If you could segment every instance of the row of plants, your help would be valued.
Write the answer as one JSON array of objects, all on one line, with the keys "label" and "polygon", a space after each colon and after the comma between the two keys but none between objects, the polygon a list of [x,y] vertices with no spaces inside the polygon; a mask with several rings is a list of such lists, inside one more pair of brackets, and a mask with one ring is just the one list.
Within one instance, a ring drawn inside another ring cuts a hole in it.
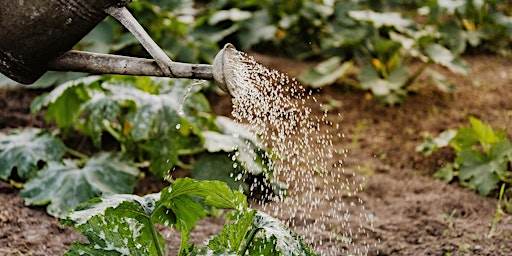
[{"label": "row of plants", "polygon": [[[201,85],[189,83],[185,80],[174,80],[162,78],[132,77],[89,76],[60,85],[50,92],[37,97],[30,106],[34,115],[43,110],[45,119],[56,124],[58,129],[51,132],[37,129],[12,130],[9,134],[2,134],[0,138],[0,179],[17,178],[28,181],[20,193],[29,205],[48,205],[48,213],[60,217],[78,204],[106,192],[132,193],[140,168],[146,169],[158,179],[168,179],[174,169],[178,168],[188,170],[196,179],[213,179],[225,181],[233,188],[248,192],[252,183],[263,182],[268,192],[277,195],[285,194],[285,186],[276,181],[269,163],[272,153],[263,149],[259,140],[244,127],[225,117],[219,117],[212,114],[207,99],[200,92]],[[76,143],[70,148],[62,142],[76,140],[78,136],[86,138],[85,146]]]},{"label": "row of plants", "polygon": [[[219,48],[227,42],[233,43],[238,49],[285,55],[297,59],[314,59],[326,61],[302,75],[300,79],[305,85],[315,88],[336,84],[342,84],[371,92],[378,101],[389,105],[401,104],[414,89],[411,85],[420,74],[428,73],[437,87],[446,92],[450,92],[455,88],[446,78],[428,67],[432,64],[442,65],[457,74],[467,74],[469,69],[460,55],[469,51],[485,51],[509,55],[512,38],[512,20],[507,0],[457,1],[445,0],[411,1],[386,0],[378,1],[318,1],[304,0],[282,1],[273,0],[249,1],[218,0],[203,2],[188,0],[164,1],[154,0],[146,1],[134,0],[127,6],[154,39],[173,60],[196,63],[201,62],[211,63]],[[133,36],[113,19],[108,18],[98,26],[76,46],[77,49],[98,52],[112,52],[125,55],[149,57]],[[50,73],[38,82],[37,86],[60,83],[78,75],[67,73]],[[413,71],[410,67],[412,62],[421,63]]]},{"label": "row of plants", "polygon": [[[21,188],[20,195],[27,205],[45,206],[49,214],[62,219],[62,223],[73,226],[88,239],[88,243],[74,243],[65,255],[165,255],[164,240],[154,225],[159,224],[174,228],[181,234],[180,255],[314,255],[300,237],[277,220],[262,212],[248,208],[246,194],[282,197],[286,192],[286,186],[276,180],[269,162],[273,156],[247,128],[227,118],[213,115],[208,102],[201,90],[204,84],[195,81],[142,77],[90,76],[67,82],[36,98],[30,106],[34,115],[44,111],[44,119],[57,125],[54,131],[31,128],[10,130],[7,134],[0,133],[0,178]],[[200,248],[188,241],[197,221],[221,209],[229,210],[225,227],[218,235],[209,239],[206,247]],[[170,185],[158,193],[141,196],[132,195],[136,182],[147,174],[168,181]],[[188,171],[191,178],[172,178],[176,168]]]}]

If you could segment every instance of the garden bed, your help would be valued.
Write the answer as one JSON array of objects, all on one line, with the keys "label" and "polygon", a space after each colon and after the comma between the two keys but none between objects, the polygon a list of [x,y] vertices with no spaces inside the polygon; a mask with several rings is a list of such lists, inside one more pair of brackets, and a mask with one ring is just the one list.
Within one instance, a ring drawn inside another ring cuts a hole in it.
[{"label": "garden bed", "polygon": [[[373,221],[373,225],[363,226],[369,236],[353,238],[357,246],[364,246],[364,242],[370,245],[370,255],[480,255],[512,255],[512,216],[508,214],[501,215],[494,236],[489,238],[488,234],[496,212],[497,200],[493,197],[482,197],[475,192],[455,184],[446,184],[432,177],[433,173],[444,164],[454,159],[455,155],[450,150],[444,149],[426,157],[414,150],[423,140],[421,133],[425,131],[435,135],[447,129],[455,129],[469,125],[469,117],[474,116],[496,129],[506,130],[508,137],[512,137],[512,132],[509,128],[512,122],[512,58],[482,55],[464,57],[472,69],[467,77],[444,72],[456,86],[455,93],[449,94],[438,91],[427,78],[420,77],[414,85],[417,89],[415,94],[409,97],[402,106],[390,107],[382,105],[373,100],[370,94],[337,86],[326,87],[315,96],[318,100],[331,107],[328,118],[331,122],[340,124],[338,133],[345,135],[334,141],[334,149],[348,149],[347,156],[339,155],[331,161],[343,160],[347,171],[355,172],[367,179],[362,183],[363,191],[358,194],[363,204],[350,210],[352,215],[367,214]],[[64,253],[73,241],[84,238],[68,227],[62,227],[57,219],[47,215],[43,208],[25,208],[17,188],[0,180],[0,255],[56,255]],[[31,100],[42,92],[16,89],[0,89],[0,130],[5,131],[11,128],[27,126],[47,127],[40,114],[36,119],[30,114],[29,107]],[[257,55],[256,59],[269,67],[297,75],[309,65],[279,58]],[[202,241],[222,227],[222,218],[209,218],[200,223],[192,239],[196,241]],[[230,97],[211,95],[214,112],[220,115],[230,115]],[[138,183],[137,194],[143,194],[158,191],[163,185],[149,176]],[[170,256],[175,252],[180,243],[176,233],[165,232]],[[342,230],[340,223],[325,223],[332,229]],[[322,110],[312,105],[315,114],[322,115]],[[335,129],[328,125],[322,129]]]}]

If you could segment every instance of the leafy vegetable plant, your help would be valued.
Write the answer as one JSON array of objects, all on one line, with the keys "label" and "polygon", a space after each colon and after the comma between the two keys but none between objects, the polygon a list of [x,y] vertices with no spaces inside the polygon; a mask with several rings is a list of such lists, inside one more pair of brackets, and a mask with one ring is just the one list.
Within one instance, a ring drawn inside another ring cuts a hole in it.
[{"label": "leafy vegetable plant", "polygon": [[467,48],[479,49],[505,54],[510,53],[510,45],[512,38],[512,21],[511,17],[507,15],[507,8],[508,2],[498,0],[466,1],[437,0],[439,1],[427,1],[419,10],[419,14],[424,15],[428,18],[428,23],[436,26],[442,37],[442,43],[459,54],[465,52]]},{"label": "leafy vegetable plant", "polygon": [[[155,224],[172,227],[181,233],[181,243],[178,255],[315,255],[302,241],[300,237],[286,228],[283,224],[271,217],[259,211],[248,209],[245,196],[241,192],[232,190],[224,183],[217,181],[197,181],[186,178],[177,180],[157,194],[151,194],[141,197],[135,195],[113,194],[106,195],[83,204],[69,214],[63,223],[70,225],[88,237],[89,243],[74,243],[65,255],[165,255],[165,248],[162,235],[156,230]],[[225,209],[231,209],[227,217],[227,223],[219,234],[210,239],[206,247],[200,248],[188,243],[191,232],[198,221],[206,216],[205,205]]]},{"label": "leafy vegetable plant", "polygon": [[[158,178],[167,179],[175,168],[189,170],[193,178],[225,181],[233,188],[249,192],[250,186],[264,188],[265,192],[283,196],[287,188],[275,178],[269,163],[272,153],[264,149],[261,142],[243,126],[225,117],[218,117],[212,114],[206,97],[200,92],[203,84],[182,80],[160,79],[144,77],[88,76],[57,86],[54,90],[35,99],[30,107],[34,113],[45,110],[45,120],[54,121],[59,129],[52,134],[38,130],[17,130],[5,135],[0,133],[0,179],[28,180],[20,194],[29,205],[48,205],[47,211],[52,215],[60,217],[80,203],[107,192],[118,193],[132,193],[140,168],[146,168]],[[58,137],[68,138],[76,137],[77,133],[90,139],[93,145],[85,148],[86,153],[67,147]]]},{"label": "leafy vegetable plant", "polygon": [[[261,153],[261,144],[255,136],[251,136],[244,127],[222,117],[217,117],[210,113],[210,107],[204,95],[200,92],[202,84],[193,84],[169,79],[104,77],[89,77],[61,85],[51,92],[36,99],[32,105],[32,110],[36,113],[46,107],[45,118],[49,121],[54,120],[61,129],[75,129],[90,137],[96,147],[101,148],[104,134],[108,134],[116,140],[122,152],[134,158],[136,162],[148,162],[150,170],[158,177],[162,178],[175,167],[193,168],[184,162],[185,158],[190,162],[190,157],[205,152],[215,153],[221,152],[215,156],[227,158],[230,153],[242,168],[227,168],[233,173],[246,170],[255,175],[263,174],[271,176],[271,170],[265,167],[264,159],[267,154]],[[59,107],[66,103],[66,108]],[[73,104],[67,104],[71,99]],[[241,136],[232,138],[236,134]]]},{"label": "leafy vegetable plant", "polygon": [[441,138],[428,140],[416,149],[425,153],[431,152],[438,147],[448,145],[454,148],[457,156],[454,163],[447,165],[439,170],[434,176],[446,182],[450,182],[457,177],[461,184],[475,190],[480,194],[485,196],[492,192],[496,192],[500,184],[507,184],[509,187],[512,183],[512,172],[510,168],[512,157],[512,143],[506,138],[504,133],[500,131],[494,131],[490,126],[483,123],[472,116],[470,119],[471,127],[465,127],[460,129],[455,132],[449,131],[442,134]]},{"label": "leafy vegetable plant", "polygon": [[[467,66],[462,59],[440,44],[440,39],[438,35],[427,28],[415,23],[411,20],[403,17],[400,13],[391,12],[381,13],[370,10],[353,10],[347,12],[347,15],[362,27],[366,28],[366,38],[361,40],[360,45],[356,50],[361,67],[358,71],[358,82],[345,78],[347,71],[339,72],[347,68],[351,62],[340,63],[331,67],[329,72],[318,72],[325,63],[333,63],[331,59],[302,75],[300,80],[306,85],[318,87],[318,81],[322,81],[321,86],[329,85],[339,80],[344,83],[369,91],[381,102],[392,105],[402,103],[410,91],[410,87],[418,76],[432,63],[441,65],[456,73],[466,74],[468,70]],[[440,74],[430,71],[435,84],[443,91],[450,91],[451,86],[448,85]],[[424,63],[410,73],[408,67],[415,59]],[[324,74],[324,79],[318,79],[318,75],[314,73],[320,73]]]}]

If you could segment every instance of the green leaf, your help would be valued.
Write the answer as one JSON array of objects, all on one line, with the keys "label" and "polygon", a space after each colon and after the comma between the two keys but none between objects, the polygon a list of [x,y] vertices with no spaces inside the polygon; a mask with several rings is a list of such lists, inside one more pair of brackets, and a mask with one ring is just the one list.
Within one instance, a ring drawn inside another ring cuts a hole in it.
[{"label": "green leaf", "polygon": [[23,179],[27,179],[33,177],[39,169],[37,164],[41,161],[47,163],[54,161],[59,161],[62,157],[65,151],[65,145],[58,139],[49,134],[38,129],[27,129],[25,130],[13,130],[8,134],[4,134],[0,133],[0,178],[6,180],[12,175],[12,171],[16,170],[19,177]]},{"label": "green leaf", "polygon": [[299,76],[299,80],[304,84],[312,88],[320,88],[334,83],[340,78],[345,76],[350,69],[352,68],[353,64],[352,62],[342,62],[341,58],[337,57],[332,57],[317,65],[316,67],[310,68],[304,73]]},{"label": "green leaf", "polygon": [[437,88],[444,92],[451,93],[455,90],[455,85],[447,80],[445,76],[435,71],[431,70],[428,71],[428,72]]},{"label": "green leaf", "polygon": [[[198,93],[198,89],[186,88],[187,84],[175,84],[169,88],[167,93],[156,95],[145,92],[131,86],[113,81],[101,85],[107,92],[106,97],[115,101],[120,107],[128,102],[132,102],[123,122],[125,126],[123,133],[129,134],[129,139],[143,145],[143,149],[150,153],[150,170],[159,178],[163,178],[178,162],[179,155],[197,151],[201,149],[201,128],[213,126],[208,118],[200,117],[199,113],[209,112],[209,106],[205,98]],[[95,120],[103,119],[107,120],[114,118],[118,109],[110,105],[111,112],[101,111],[106,107],[96,104],[91,106],[99,113]],[[105,99],[102,103],[110,104],[109,100]],[[101,126],[94,128],[101,130]]]},{"label": "green leaf", "polygon": [[257,212],[256,210],[250,210],[246,212],[231,212],[226,215],[226,224],[223,228],[220,234],[217,235],[208,241],[208,248],[214,251],[228,251],[239,255],[243,255],[245,248],[249,245],[251,237],[257,232],[257,227],[253,226],[253,221]]},{"label": "green leaf", "polygon": [[454,178],[457,175],[454,169],[454,168],[453,164],[447,164],[436,172],[434,175],[434,177],[446,183],[450,183]]},{"label": "green leaf", "polygon": [[44,205],[48,204],[47,211],[50,215],[61,217],[69,210],[86,201],[107,192],[116,193],[131,193],[135,185],[136,178],[138,174],[138,169],[129,161],[119,154],[111,153],[99,153],[88,160],[82,168],[81,168],[71,161],[66,161],[62,164],[54,162],[50,162],[46,168],[39,172],[37,176],[30,180],[20,192],[20,196],[24,197],[26,205]]},{"label": "green leaf", "polygon": [[236,34],[240,42],[241,49],[249,49],[253,46],[261,42],[270,41],[275,40],[275,34],[278,29],[276,25],[272,23],[272,18],[267,10],[261,10],[253,12],[251,17],[239,23],[240,27]]},{"label": "green leaf", "polygon": [[454,137],[452,145],[458,152],[463,150],[470,149],[479,143],[487,154],[492,144],[496,143],[504,138],[504,134],[497,132],[493,131],[491,126],[485,124],[476,118],[470,116],[471,127],[467,127],[459,129],[456,136]]},{"label": "green leaf", "polygon": [[439,136],[434,138],[428,134],[423,136],[425,136],[425,137],[424,141],[420,145],[416,147],[416,151],[421,153],[425,155],[429,155],[433,152],[439,148],[448,146],[456,135],[458,131],[452,130],[446,130],[439,134]]},{"label": "green leaf", "polygon": [[121,108],[119,104],[112,98],[107,96],[103,93],[98,92],[93,94],[90,100],[81,105],[79,112],[80,114],[86,113],[84,122],[82,130],[91,138],[93,142],[96,147],[101,147],[101,142],[102,134],[106,127],[105,121],[108,121],[108,123],[113,123],[117,121],[117,119],[121,112]]},{"label": "green leaf", "polygon": [[475,133],[477,139],[483,147],[487,149],[489,146],[499,141],[503,138],[503,136],[499,136],[498,134],[494,132],[491,126],[485,124],[478,119],[474,117],[470,117],[470,122],[472,126],[472,128]]},{"label": "green leaf", "polygon": [[185,231],[190,230],[194,227],[196,222],[206,216],[206,212],[200,202],[194,199],[196,197],[204,200],[205,204],[219,208],[232,208],[247,207],[246,198],[241,192],[231,190],[226,184],[219,181],[198,181],[187,178],[177,180],[167,189],[162,190],[160,203],[158,207],[162,206],[172,211],[177,220],[175,224],[178,231]]},{"label": "green leaf", "polygon": [[164,255],[164,241],[161,235],[155,228],[155,223],[160,223],[166,226],[173,226],[182,233],[182,244],[180,253],[185,253],[189,255],[229,255],[222,253],[207,254],[206,250],[200,251],[195,251],[193,246],[186,243],[190,237],[190,231],[195,225],[197,220],[206,217],[204,205],[222,208],[236,209],[236,211],[245,211],[247,206],[246,198],[241,192],[230,190],[225,183],[214,181],[197,181],[186,178],[177,180],[168,187],[163,189],[161,193],[148,195],[141,197],[135,195],[119,194],[106,194],[99,198],[93,199],[86,203],[79,205],[74,211],[70,212],[62,222],[67,225],[71,225],[87,237],[89,244],[74,243],[66,255]]},{"label": "green leaf", "polygon": [[315,255],[302,240],[299,235],[295,233],[278,220],[264,213],[254,210],[250,210],[245,212],[235,213],[227,215],[228,223],[224,227],[221,233],[211,239],[208,244],[208,248],[214,251],[221,251],[225,250],[236,253],[239,255]]},{"label": "green leaf", "polygon": [[[234,189],[238,189],[242,188],[244,191],[248,191],[247,185],[243,182],[244,178],[242,174],[239,166],[225,153],[204,153],[206,154],[201,154],[194,164],[193,168],[191,172],[191,176],[195,179],[200,180],[217,180],[225,182],[230,188]],[[239,173],[242,178],[237,178]]]},{"label": "green leaf", "polygon": [[36,114],[41,111],[43,107],[47,107],[45,114],[45,120],[50,121],[55,120],[57,124],[60,128],[71,128],[78,118],[80,105],[89,98],[88,92],[87,91],[91,85],[99,81],[101,77],[95,76],[89,76],[65,83],[57,87],[49,93],[45,94],[34,99],[30,107],[32,112]]},{"label": "green leaf", "polygon": [[348,13],[350,17],[356,20],[362,21],[371,22],[375,28],[379,28],[384,26],[393,27],[400,31],[402,31],[413,24],[414,24],[412,20],[402,18],[402,14],[395,12],[378,13],[371,10],[358,10],[356,11],[349,11]]},{"label": "green leaf", "polygon": [[425,53],[433,62],[441,65],[448,68],[451,72],[462,74],[468,74],[469,70],[467,63],[461,58],[456,56],[449,50],[443,46],[438,44],[429,44],[425,49]]},{"label": "green leaf", "polygon": [[361,86],[363,89],[370,90],[375,97],[380,101],[384,103],[392,105],[401,103],[404,99],[407,94],[407,92],[403,87],[408,78],[408,74],[406,69],[402,66],[398,66],[391,70],[388,78],[386,79],[380,77],[376,69],[373,66],[367,65],[361,68],[361,70],[358,76],[361,82]]},{"label": "green leaf", "polygon": [[162,255],[162,249],[164,245],[164,239],[155,229],[154,225],[151,220],[151,216],[156,206],[156,202],[159,198],[159,194],[152,194],[141,197],[133,195],[108,194],[99,199],[94,199],[81,205],[67,216],[63,221],[64,224],[71,225],[87,237],[89,243],[73,243],[70,249],[65,255]]},{"label": "green leaf", "polygon": [[243,20],[247,19],[251,17],[251,12],[247,11],[243,11],[237,8],[231,8],[233,9],[225,10],[221,10],[217,11],[209,18],[208,23],[211,26],[215,25],[223,21],[234,21],[234,22]]},{"label": "green leaf", "polygon": [[221,133],[203,132],[203,134],[205,141],[204,145],[208,152],[218,152],[222,151],[227,152],[235,152],[232,160],[238,161],[246,171],[252,174],[257,175],[270,172],[269,167],[265,165],[260,156],[259,151],[263,150],[263,145],[260,139],[245,126],[235,122],[229,118],[223,117],[217,117],[215,121]]},{"label": "green leaf", "polygon": [[500,175],[503,175],[507,170],[508,161],[512,155],[512,145],[507,139],[494,144],[490,149],[488,155],[485,155],[480,152],[470,149],[459,152],[456,161],[460,165],[458,177],[462,180],[466,180],[482,195],[487,196],[496,186],[496,185],[500,180]]}]

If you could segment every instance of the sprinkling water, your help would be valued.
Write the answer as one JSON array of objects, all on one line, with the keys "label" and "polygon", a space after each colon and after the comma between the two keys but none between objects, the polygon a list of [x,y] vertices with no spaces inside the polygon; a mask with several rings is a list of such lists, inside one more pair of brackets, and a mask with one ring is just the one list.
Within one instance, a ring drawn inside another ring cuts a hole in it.
[{"label": "sprinkling water", "polygon": [[[291,186],[286,198],[267,197],[273,203],[261,202],[260,207],[267,212],[287,222],[295,231],[300,232],[315,251],[328,255],[354,254],[366,255],[370,248],[364,241],[364,236],[368,236],[368,215],[352,216],[350,209],[357,206],[363,207],[361,199],[357,199],[357,193],[362,189],[351,175],[345,173],[342,160],[332,161],[337,158],[344,158],[347,153],[343,150],[337,150],[333,144],[333,139],[344,136],[338,133],[338,124],[334,125],[329,121],[327,110],[317,116],[308,105],[313,103],[318,105],[317,100],[295,80],[275,70],[270,70],[254,61],[252,57],[233,49],[226,61],[230,61],[225,65],[230,68],[224,71],[227,75],[226,83],[230,93],[233,97],[233,115],[237,121],[249,124],[253,132],[261,136],[265,146],[273,151],[278,157],[274,159],[271,165],[277,177]],[[363,240],[364,248],[355,248],[355,240]],[[353,227],[354,219],[359,227]],[[331,129],[324,129],[325,125]],[[342,200],[343,195],[346,199]]]}]

